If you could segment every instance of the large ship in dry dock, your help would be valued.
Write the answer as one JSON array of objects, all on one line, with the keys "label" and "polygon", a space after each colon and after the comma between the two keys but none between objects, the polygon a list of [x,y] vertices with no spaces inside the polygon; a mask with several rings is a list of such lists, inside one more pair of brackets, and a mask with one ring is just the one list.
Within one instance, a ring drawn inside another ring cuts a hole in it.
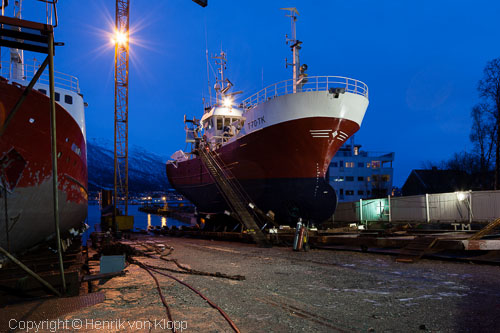
[{"label": "large ship in dry dock", "polygon": [[[224,75],[226,60],[224,52],[217,58],[220,76],[215,84],[216,104],[206,107],[198,128],[191,133],[203,138],[210,150],[215,152],[222,162],[231,172],[252,201],[263,211],[273,211],[277,222],[284,224],[293,224],[298,217],[320,224],[334,213],[337,203],[336,193],[325,178],[331,159],[344,142],[360,128],[368,103],[368,87],[363,82],[350,78],[335,76],[310,76],[306,75],[307,66],[299,62],[299,52],[302,42],[296,39],[295,24],[298,13],[295,8],[288,8],[292,22],[292,38],[288,40],[293,53],[293,78],[269,86],[245,99],[237,107],[233,99],[239,92],[229,93],[233,85]],[[228,205],[206,166],[195,151],[188,153],[178,150],[167,164],[167,175],[172,186],[194,203],[200,213],[220,213],[228,209]]]},{"label": "large ship in dry dock", "polygon": [[[1,62],[0,83],[0,193],[0,244],[14,252],[25,249],[52,237],[55,233],[54,222],[51,147],[49,80],[47,72],[43,73],[16,113],[10,116],[13,109],[40,65],[34,62],[25,63],[22,50],[12,48],[9,50],[10,61]],[[72,229],[77,230],[82,226],[87,214],[87,168],[84,103],[77,78],[63,73],[55,72],[55,89],[57,136],[58,184],[60,231],[65,232]],[[20,18],[20,3],[16,1],[14,17]]]}]

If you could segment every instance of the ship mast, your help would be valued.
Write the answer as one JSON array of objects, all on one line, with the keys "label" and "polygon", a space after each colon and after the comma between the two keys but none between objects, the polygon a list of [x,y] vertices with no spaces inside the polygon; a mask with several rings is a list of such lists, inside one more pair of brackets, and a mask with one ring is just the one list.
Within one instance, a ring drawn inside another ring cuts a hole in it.
[{"label": "ship mast", "polygon": [[[10,52],[11,74],[11,80],[24,80],[24,70],[23,66],[24,58],[23,50],[20,50],[16,48],[10,48]],[[16,0],[14,4],[14,17],[21,20],[22,0]],[[20,32],[20,28],[18,28]]]},{"label": "ship mast", "polygon": [[216,82],[214,86],[214,90],[216,91],[216,104],[223,103],[228,103],[228,100],[224,98],[226,94],[233,85],[228,78],[224,79],[224,70],[227,68],[226,65],[227,60],[225,52],[221,51],[220,55],[211,58],[216,60],[215,64],[219,66],[218,73],[220,77],[216,77]]},{"label": "ship mast", "polygon": [[290,47],[293,53],[293,63],[289,64],[288,61],[286,64],[287,68],[290,65],[293,69],[293,92],[296,93],[297,91],[297,87],[300,83],[300,78],[299,69],[300,65],[299,52],[302,42],[296,39],[296,25],[297,17],[299,14],[296,8],[292,7],[293,8],[281,8],[281,10],[286,10],[290,12],[286,16],[291,18],[291,31],[292,35],[290,40],[286,34],[286,42],[287,46],[290,42]]}]

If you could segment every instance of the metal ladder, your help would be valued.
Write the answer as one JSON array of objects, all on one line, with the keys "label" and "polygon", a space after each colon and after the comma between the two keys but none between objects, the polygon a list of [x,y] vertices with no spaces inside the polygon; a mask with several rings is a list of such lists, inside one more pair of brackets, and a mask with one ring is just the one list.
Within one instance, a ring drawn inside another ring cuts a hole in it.
[{"label": "metal ladder", "polygon": [[245,226],[248,231],[252,232],[252,237],[257,244],[262,247],[269,247],[272,245],[259,227],[256,220],[259,220],[254,210],[255,206],[252,202],[239,183],[225,165],[224,167],[224,162],[218,157],[217,153],[207,150],[207,146],[203,145],[198,149],[199,156],[211,175],[224,199],[234,213],[236,218]]}]

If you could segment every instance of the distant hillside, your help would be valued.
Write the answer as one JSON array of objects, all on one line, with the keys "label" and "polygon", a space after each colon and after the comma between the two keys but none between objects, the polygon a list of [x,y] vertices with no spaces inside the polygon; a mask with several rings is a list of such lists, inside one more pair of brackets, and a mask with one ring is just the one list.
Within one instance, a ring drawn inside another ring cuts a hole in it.
[{"label": "distant hillside", "polygon": [[[160,156],[150,152],[141,147],[131,145],[129,148],[129,192],[157,191],[164,191],[170,188],[165,171],[165,166],[166,158]],[[96,191],[103,188],[112,189],[114,186],[114,161],[113,142],[103,139],[89,139],[87,143],[88,172],[89,182],[89,191]]]}]

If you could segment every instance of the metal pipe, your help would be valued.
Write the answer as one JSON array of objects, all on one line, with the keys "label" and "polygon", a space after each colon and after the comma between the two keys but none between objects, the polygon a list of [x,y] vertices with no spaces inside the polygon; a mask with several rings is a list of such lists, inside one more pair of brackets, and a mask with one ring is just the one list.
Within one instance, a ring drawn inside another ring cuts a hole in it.
[{"label": "metal pipe", "polygon": [[469,211],[469,227],[472,222],[473,218],[472,207],[472,190],[469,190],[469,199],[468,197],[469,205],[468,209]]},{"label": "metal pipe", "polygon": [[430,217],[429,200],[429,195],[427,192],[425,195],[425,200],[426,206],[425,204],[426,210],[426,219],[427,223],[430,223]]},{"label": "metal pipe", "polygon": [[51,290],[52,292],[58,296],[61,296],[60,292],[57,291],[54,287],[44,280],[38,275],[13,256],[7,251],[0,246],[0,252],[20,267],[44,286]]},{"label": "metal pipe", "polygon": [[363,215],[362,200],[361,198],[360,200],[359,206],[360,208],[359,214],[360,216],[360,222],[362,225]]},{"label": "metal pipe", "polygon": [[10,246],[9,231],[8,214],[7,207],[8,209],[7,198],[7,192],[6,181],[4,180],[2,180],[4,188],[4,200],[5,218],[5,224],[6,234],[7,250],[10,251]]},{"label": "metal pipe", "polygon": [[391,206],[391,195],[388,195],[388,221],[391,222],[392,222],[392,218],[391,213],[392,215]]},{"label": "metal pipe", "polygon": [[58,188],[57,158],[58,158],[56,134],[56,110],[55,99],[54,76],[54,44],[53,33],[52,30],[49,34],[48,43],[49,77],[51,125],[52,160],[53,182],[53,189],[54,217],[56,238],[61,276],[61,280],[64,294],[66,291],[66,284],[64,271],[60,233],[59,211]]}]

